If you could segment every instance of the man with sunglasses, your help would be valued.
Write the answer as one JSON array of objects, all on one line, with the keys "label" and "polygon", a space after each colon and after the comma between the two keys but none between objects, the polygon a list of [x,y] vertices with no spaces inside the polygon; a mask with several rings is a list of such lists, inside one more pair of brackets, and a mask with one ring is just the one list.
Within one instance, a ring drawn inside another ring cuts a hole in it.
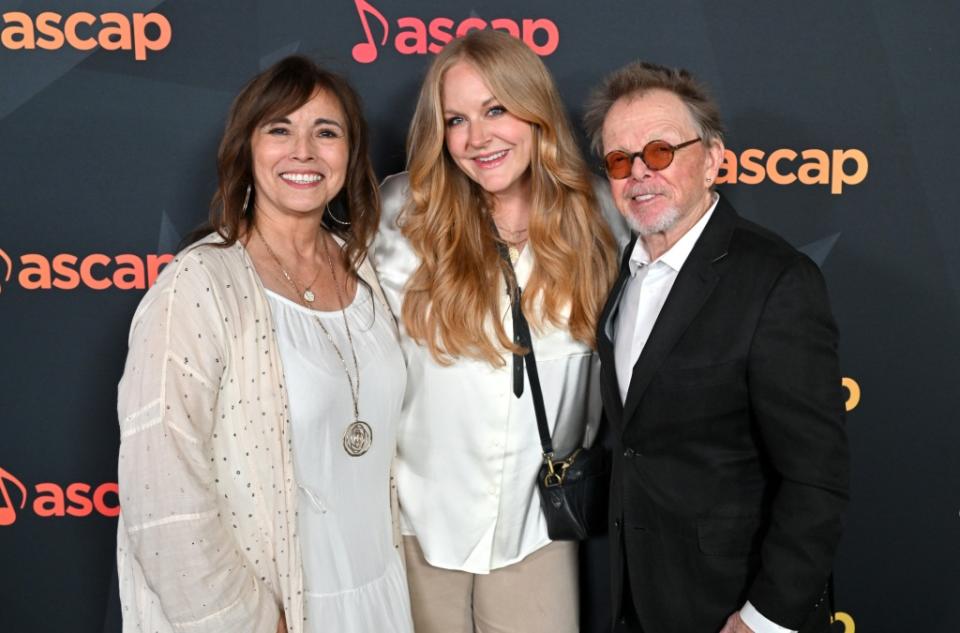
[{"label": "man with sunglasses", "polygon": [[615,631],[654,633],[815,632],[828,631],[830,616],[830,575],[848,492],[848,456],[835,326],[822,276],[816,264],[774,234],[739,217],[729,203],[713,189],[723,157],[722,129],[716,106],[687,72],[638,62],[611,74],[595,92],[585,117],[595,150],[599,150],[615,204],[636,234],[598,325],[602,394],[614,446],[610,517]]}]

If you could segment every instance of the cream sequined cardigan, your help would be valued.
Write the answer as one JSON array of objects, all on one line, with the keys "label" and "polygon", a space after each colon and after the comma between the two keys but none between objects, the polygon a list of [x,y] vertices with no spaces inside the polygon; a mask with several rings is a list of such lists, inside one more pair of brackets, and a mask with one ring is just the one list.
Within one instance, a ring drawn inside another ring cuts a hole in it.
[{"label": "cream sequined cardigan", "polygon": [[[296,495],[287,398],[282,367],[267,299],[249,256],[239,243],[222,249],[211,245],[220,239],[214,234],[189,247],[167,266],[137,308],[129,335],[129,352],[118,395],[121,441],[118,470],[121,509],[117,549],[120,591],[125,633],[211,632],[274,633],[282,604],[290,633],[303,631],[302,580],[296,517]],[[370,264],[365,261],[358,272],[388,309]]]}]

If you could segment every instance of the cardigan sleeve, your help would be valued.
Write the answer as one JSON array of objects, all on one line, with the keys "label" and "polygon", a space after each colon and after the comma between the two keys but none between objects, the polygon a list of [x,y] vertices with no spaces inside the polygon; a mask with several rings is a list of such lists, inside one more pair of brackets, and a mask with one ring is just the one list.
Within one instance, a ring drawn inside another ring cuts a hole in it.
[{"label": "cardigan sleeve", "polygon": [[121,435],[118,472],[126,555],[134,557],[148,586],[157,597],[165,617],[175,629],[198,633],[215,632],[275,633],[280,609],[271,591],[253,572],[224,522],[237,519],[225,516],[219,510],[230,502],[219,500],[211,439],[219,430],[215,414],[221,379],[227,362],[227,319],[201,255],[192,250],[171,264],[143,300],[134,317],[129,336],[129,352],[117,395]]}]

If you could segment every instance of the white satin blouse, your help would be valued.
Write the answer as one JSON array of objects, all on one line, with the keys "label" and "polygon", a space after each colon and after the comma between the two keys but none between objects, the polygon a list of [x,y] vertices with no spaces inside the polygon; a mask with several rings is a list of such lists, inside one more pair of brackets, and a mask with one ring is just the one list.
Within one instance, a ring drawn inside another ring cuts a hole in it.
[{"label": "white satin blouse", "polygon": [[[416,536],[428,562],[433,566],[483,574],[519,561],[550,542],[534,482],[542,457],[529,385],[518,400],[512,392],[512,355],[503,354],[504,366],[496,368],[475,359],[458,359],[447,367],[436,362],[425,348],[404,335],[401,323],[402,344],[408,367],[408,379],[398,438],[397,480],[403,533]],[[600,415],[598,359],[588,346],[572,338],[567,330],[547,325],[544,332],[533,332],[533,342],[555,453],[561,456],[592,440]],[[419,261],[397,226],[397,218],[407,194],[407,176],[401,173],[387,178],[382,186],[383,209],[380,232],[372,252],[373,263],[393,312],[399,316],[406,283]],[[514,266],[519,284],[525,286],[533,266],[532,249],[526,248]],[[504,290],[499,311],[507,333],[512,332],[511,306]]]}]

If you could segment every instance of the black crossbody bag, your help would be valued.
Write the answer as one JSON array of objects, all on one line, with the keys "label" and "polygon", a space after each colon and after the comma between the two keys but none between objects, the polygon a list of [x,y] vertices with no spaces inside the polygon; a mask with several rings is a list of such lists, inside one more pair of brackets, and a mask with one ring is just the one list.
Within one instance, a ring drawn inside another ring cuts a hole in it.
[{"label": "black crossbody bag", "polygon": [[[609,454],[600,446],[578,448],[564,458],[556,458],[553,450],[529,327],[521,308],[521,290],[515,279],[507,278],[507,287],[510,294],[514,332],[514,342],[528,350],[525,355],[514,354],[514,394],[519,398],[523,390],[524,364],[530,384],[542,450],[543,460],[537,479],[537,487],[549,537],[553,540],[581,540],[606,532],[610,471]],[[509,258],[505,246],[498,244],[502,256],[509,264]]]}]

